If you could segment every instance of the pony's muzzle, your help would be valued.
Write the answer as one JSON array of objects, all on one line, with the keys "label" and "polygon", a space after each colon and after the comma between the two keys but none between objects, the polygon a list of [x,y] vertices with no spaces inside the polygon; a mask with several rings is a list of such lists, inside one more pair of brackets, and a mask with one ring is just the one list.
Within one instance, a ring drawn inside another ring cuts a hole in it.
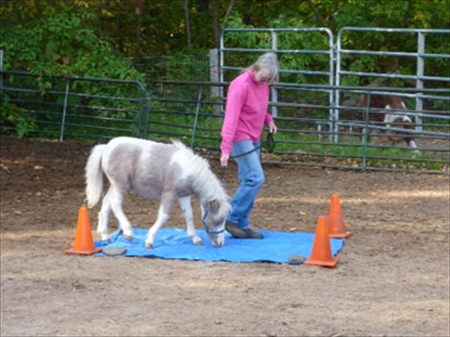
[{"label": "pony's muzzle", "polygon": [[208,234],[209,237],[213,246],[218,248],[223,246],[225,242],[225,235],[223,232],[219,234]]}]

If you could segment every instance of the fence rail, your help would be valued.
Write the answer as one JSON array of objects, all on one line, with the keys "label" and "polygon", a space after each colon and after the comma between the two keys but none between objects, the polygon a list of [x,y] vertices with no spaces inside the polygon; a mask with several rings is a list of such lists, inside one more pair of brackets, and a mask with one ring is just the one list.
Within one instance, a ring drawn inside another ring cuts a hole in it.
[{"label": "fence rail", "polygon": [[[21,111],[20,117],[26,125],[27,131],[32,134],[56,137],[61,141],[66,137],[85,138],[109,138],[120,135],[140,136],[142,131],[143,117],[148,106],[148,98],[147,91],[142,83],[135,81],[125,81],[108,79],[86,78],[63,76],[53,76],[46,78],[36,74],[14,71],[1,71],[2,85],[1,89],[2,99]],[[1,130],[17,130],[17,126],[6,119],[6,112],[2,110],[1,119]]]}]

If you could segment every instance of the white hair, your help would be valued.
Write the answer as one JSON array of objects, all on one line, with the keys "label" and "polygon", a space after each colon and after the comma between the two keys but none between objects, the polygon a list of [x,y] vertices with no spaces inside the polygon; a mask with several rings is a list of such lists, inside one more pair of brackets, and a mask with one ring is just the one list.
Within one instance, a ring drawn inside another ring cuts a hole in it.
[{"label": "white hair", "polygon": [[262,69],[268,70],[269,74],[267,78],[268,82],[278,81],[279,77],[279,64],[278,59],[276,54],[272,52],[268,52],[261,55],[253,65],[253,67],[254,71],[258,71]]}]

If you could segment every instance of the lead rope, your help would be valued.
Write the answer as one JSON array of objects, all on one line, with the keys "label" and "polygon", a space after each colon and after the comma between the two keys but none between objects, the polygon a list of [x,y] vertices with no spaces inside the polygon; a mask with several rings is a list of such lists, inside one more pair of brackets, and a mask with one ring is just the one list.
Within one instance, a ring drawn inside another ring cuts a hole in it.
[{"label": "lead rope", "polygon": [[[275,146],[275,142],[273,137],[273,133],[269,132],[267,135],[265,143],[267,148],[268,153],[273,153]],[[229,157],[235,159],[237,158],[245,156],[251,153],[260,149],[262,145],[259,145],[253,149],[244,153],[240,154],[236,156],[231,156]],[[226,167],[222,167],[222,168],[220,179],[222,182],[225,174]]]}]

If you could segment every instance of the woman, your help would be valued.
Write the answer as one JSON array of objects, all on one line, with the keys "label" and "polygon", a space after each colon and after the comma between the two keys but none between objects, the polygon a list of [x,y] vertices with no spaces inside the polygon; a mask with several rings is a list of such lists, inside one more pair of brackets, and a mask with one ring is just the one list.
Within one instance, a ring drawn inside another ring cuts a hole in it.
[{"label": "woman", "polygon": [[254,205],[254,201],[264,182],[265,178],[260,159],[260,139],[264,125],[268,125],[269,131],[274,134],[277,132],[277,127],[271,115],[267,112],[269,99],[269,83],[278,80],[279,68],[277,57],[275,53],[265,53],[259,57],[255,63],[231,82],[228,90],[225,115],[222,130],[221,155],[220,162],[223,167],[227,166],[231,154],[238,166],[238,173],[240,184],[231,201],[232,210],[228,217],[226,224],[226,230],[234,237],[239,238],[262,239],[263,235],[250,229],[249,217]]}]

